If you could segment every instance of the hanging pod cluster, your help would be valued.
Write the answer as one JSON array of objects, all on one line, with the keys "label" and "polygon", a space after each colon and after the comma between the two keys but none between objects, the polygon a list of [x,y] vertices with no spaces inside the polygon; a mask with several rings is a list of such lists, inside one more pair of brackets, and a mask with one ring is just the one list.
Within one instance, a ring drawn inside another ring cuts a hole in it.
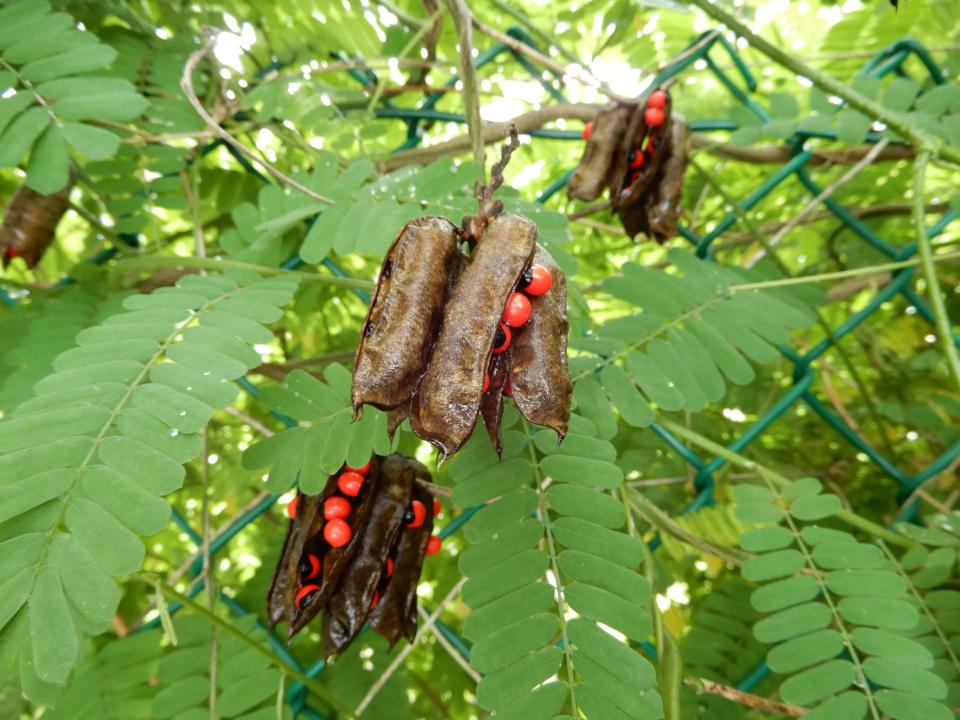
[{"label": "hanging pod cluster", "polygon": [[609,189],[611,206],[618,216],[627,234],[632,237],[641,232],[661,243],[675,235],[682,206],[683,180],[689,160],[691,138],[688,126],[682,117],[673,113],[670,95],[666,90],[657,89],[648,96],[645,103],[619,104],[602,112],[584,128],[584,138],[587,143],[581,162],[568,182],[568,196],[572,199],[595,200],[605,188]]},{"label": "hanging pod cluster", "polygon": [[321,494],[310,496],[298,494],[287,508],[290,524],[267,598],[268,618],[272,628],[282,621],[288,622],[288,637],[293,637],[323,610],[322,638],[324,655],[330,656],[341,652],[367,623],[394,645],[401,636],[413,641],[417,625],[416,592],[425,555],[439,551],[440,539],[432,534],[433,522],[441,507],[417,481],[431,481],[427,469],[414,459],[398,454],[375,458],[362,468],[345,467],[330,478]]},{"label": "hanging pod cluster", "polygon": [[[442,217],[421,217],[405,225],[386,254],[356,353],[352,393],[355,414],[367,403],[390,413],[391,432],[408,416],[414,432],[440,449],[446,460],[468,440],[480,415],[499,453],[503,395],[512,397],[520,412],[531,422],[553,428],[561,438],[566,434],[572,390],[566,359],[567,329],[565,276],[548,252],[536,243],[537,227],[530,219],[514,214],[500,214],[497,202],[489,210],[464,221],[465,231]],[[462,251],[464,243],[470,247],[469,256]]]}]

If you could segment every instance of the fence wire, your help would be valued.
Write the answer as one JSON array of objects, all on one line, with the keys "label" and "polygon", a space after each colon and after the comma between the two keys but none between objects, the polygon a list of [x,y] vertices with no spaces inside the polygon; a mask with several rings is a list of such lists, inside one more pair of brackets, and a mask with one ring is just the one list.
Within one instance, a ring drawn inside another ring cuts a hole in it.
[{"label": "fence wire", "polygon": [[[925,468],[915,474],[899,468],[812,393],[813,363],[869,319],[889,300],[899,295],[932,325],[934,312],[910,285],[917,272],[910,266],[893,271],[892,281],[803,355],[789,347],[779,347],[781,353],[793,366],[791,387],[780,395],[762,415],[726,447],[741,453],[764,434],[777,420],[802,402],[898,486],[897,503],[903,503],[925,482],[945,470],[960,454],[960,440],[951,446]],[[758,85],[734,45],[716,30],[695,37],[688,47],[653,77],[651,88],[664,83],[701,61],[735,100],[764,123],[773,118],[751,97]],[[815,199],[824,192],[806,169],[814,153],[807,145],[813,139],[838,140],[834,132],[797,132],[786,142],[791,157],[703,236],[682,225],[678,231],[699,258],[713,261],[712,243],[728,229],[792,176]],[[444,92],[431,92],[414,108],[402,108],[385,99],[375,111],[376,117],[398,119],[407,125],[407,138],[394,152],[419,146],[429,122],[465,123],[464,115],[435,109]],[[650,427],[663,443],[693,468],[695,496],[683,511],[685,515],[714,502],[715,473],[727,463],[722,457],[705,458],[694,452],[666,428],[656,422]],[[914,39],[903,39],[882,50],[862,67],[861,74],[880,78],[890,74],[904,75],[904,62],[916,56],[934,84],[945,84],[944,74],[925,48]],[[828,196],[819,203],[860,239],[895,262],[912,258],[918,253],[915,241],[899,249]],[[479,69],[508,54],[557,101],[564,102],[563,79],[551,71],[542,71],[525,56],[499,42],[478,55],[475,66]],[[235,518],[210,541],[210,557],[218,555],[241,531],[274,506],[280,495],[270,495]],[[286,700],[295,716],[321,720],[328,718],[307,704],[307,688],[297,680],[286,688]],[[322,659],[305,668],[268,629],[268,642],[283,662],[314,679],[327,667]],[[451,628],[437,619],[434,630],[442,634],[456,652],[469,659],[469,644]],[[222,145],[246,171],[266,182],[270,181],[229,145],[218,139],[201,149],[204,156]],[[526,134],[536,138],[581,141],[580,131],[535,128]],[[736,130],[736,123],[722,119],[691,121],[690,130],[704,132]],[[461,512],[437,532],[442,539],[456,532],[480,509],[479,505]],[[736,684],[738,689],[750,691],[770,673],[763,661]],[[543,204],[564,187],[573,171],[572,167],[547,184],[536,199]],[[172,520],[199,549],[202,537],[175,508]],[[201,558],[189,567],[193,584],[188,595],[193,598],[203,590]],[[937,237],[958,214],[952,209],[925,231],[930,239]],[[347,69],[351,77],[368,88],[379,82],[372,70]],[[897,514],[897,520],[917,521],[920,502],[913,498]],[[737,82],[710,55],[718,48],[727,55],[739,77]],[[535,41],[520,27],[511,27],[506,35],[539,51]],[[249,609],[221,591],[220,600],[236,615],[250,614]],[[120,251],[110,246],[88,260],[103,265]],[[260,391],[243,377],[236,383],[256,402]],[[333,259],[325,259],[322,264],[335,276],[347,275]],[[289,270],[302,266],[303,260],[296,255],[282,265]],[[0,288],[0,301],[11,308],[17,302]],[[131,246],[139,245],[136,235],[121,235],[121,240]],[[160,625],[158,617],[140,627],[140,632]],[[75,281],[67,275],[54,286],[60,288]],[[273,413],[288,428],[295,424],[291,419]],[[353,290],[363,302],[369,302],[369,293]],[[278,67],[276,63],[257,73],[259,78]],[[177,601],[169,606],[171,615],[183,607]],[[866,138],[871,144],[882,138],[874,132]],[[459,79],[455,74],[445,85],[454,86]],[[652,654],[656,649],[644,642],[643,649]],[[960,346],[960,336],[953,334],[953,341]],[[656,538],[650,546],[655,550],[660,544]]]}]

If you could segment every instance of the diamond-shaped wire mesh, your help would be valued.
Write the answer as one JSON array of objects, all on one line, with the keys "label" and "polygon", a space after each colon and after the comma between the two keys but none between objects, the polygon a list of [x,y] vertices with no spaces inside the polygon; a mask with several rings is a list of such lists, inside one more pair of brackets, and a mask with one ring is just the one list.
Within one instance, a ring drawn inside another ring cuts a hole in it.
[{"label": "diamond-shaped wire mesh", "polygon": [[[828,336],[801,355],[786,346],[779,350],[793,364],[792,385],[758,419],[726,447],[741,453],[799,403],[804,403],[898,485],[898,503],[907,499],[923,482],[943,471],[960,453],[960,442],[955,443],[921,471],[911,474],[896,466],[812,393],[813,363],[838,344],[840,340],[873,317],[885,302],[899,295],[931,324],[935,320],[931,309],[910,285],[916,274],[912,266],[894,270],[892,280],[863,307],[830,332]],[[660,85],[701,60],[735,100],[765,123],[772,118],[750,95],[757,85],[733,45],[721,33],[709,32],[696,37],[676,61],[667,65],[654,79],[652,85]],[[680,232],[701,259],[712,259],[711,245],[743,215],[790,178],[796,178],[812,199],[824,192],[806,169],[814,153],[805,146],[812,138],[837,139],[832,133],[796,133],[788,142],[791,159],[768,177],[759,187],[722,218],[709,233],[702,236],[683,226]],[[653,423],[652,430],[693,469],[696,494],[683,513],[689,513],[713,502],[714,474],[727,463],[722,457],[701,458],[661,424]],[[463,116],[434,109],[443,92],[429,93],[417,109],[399,108],[386,101],[375,111],[378,117],[399,119],[407,124],[408,137],[397,151],[417,146],[422,138],[422,123],[439,120],[464,123]],[[945,83],[940,69],[921,44],[904,39],[879,52],[861,71],[877,78],[900,71],[906,59],[916,55],[935,84]],[[916,242],[898,249],[832,199],[826,197],[821,204],[860,239],[896,262],[912,258],[917,252]],[[505,45],[499,43],[477,56],[476,66],[480,69],[503,54],[509,54],[557,101],[565,101],[556,76],[549,81],[528,59]],[[222,551],[237,534],[276,504],[278,496],[268,496],[234,520],[211,541],[210,556]],[[285,697],[296,714],[316,720],[324,720],[324,716],[306,705],[306,688],[298,681],[288,687]],[[273,649],[284,661],[313,679],[326,667],[322,659],[305,669],[274,635],[267,633]],[[741,77],[744,87],[739,86],[709,55],[718,46],[727,53]],[[465,658],[470,651],[467,643],[438,619],[435,627]],[[470,508],[451,520],[439,533],[442,539],[458,531],[479,508]],[[692,121],[691,129],[705,132],[736,129],[731,121]],[[737,684],[745,691],[755,687],[769,672],[763,662]],[[580,132],[560,130],[533,130],[530,136],[579,141]],[[541,204],[565,186],[572,170],[562,174],[538,195]],[[176,510],[173,521],[199,548],[203,539]],[[937,237],[958,214],[951,210],[926,231],[929,238]],[[533,39],[521,28],[511,28],[507,35],[536,49]],[[911,501],[898,514],[900,521],[917,518],[918,501]],[[221,600],[233,613],[246,614],[251,611],[221,592]],[[350,75],[365,86],[377,82],[374,74],[349,69]],[[103,264],[117,253],[116,249],[107,249],[91,259],[92,263]],[[245,378],[237,382],[256,401],[259,390]],[[246,170],[266,181],[239,153],[232,153]],[[198,559],[190,569],[193,579],[200,576],[203,562]],[[331,259],[323,262],[333,274],[345,274]],[[293,269],[303,262],[296,256],[283,265]],[[191,598],[203,590],[201,580],[191,587]],[[156,619],[142,626],[141,631],[158,626],[160,621]],[[3,292],[0,300],[11,306],[16,304]],[[174,602],[169,609],[172,614],[182,606]],[[876,143],[881,138],[873,133],[867,140]],[[277,416],[288,428],[294,422]],[[369,295],[355,290],[365,303]],[[123,239],[136,245],[135,236]],[[220,142],[203,149],[208,153]],[[57,285],[72,282],[68,276]],[[447,84],[456,84],[456,75]]]}]

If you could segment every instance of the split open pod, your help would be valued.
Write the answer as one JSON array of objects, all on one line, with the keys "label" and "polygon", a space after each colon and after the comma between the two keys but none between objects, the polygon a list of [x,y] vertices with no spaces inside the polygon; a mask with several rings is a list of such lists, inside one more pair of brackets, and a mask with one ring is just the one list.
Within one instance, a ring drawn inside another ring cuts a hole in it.
[{"label": "split open pod", "polygon": [[[341,652],[359,633],[366,623],[394,643],[401,637],[414,638],[417,624],[416,591],[432,532],[435,506],[430,495],[416,481],[430,482],[430,472],[416,460],[396,453],[385,457],[374,457],[367,467],[354,470],[347,467],[330,477],[322,493],[313,496],[297,495],[284,545],[267,598],[268,618],[272,626],[285,621],[291,638],[322,612],[322,636],[324,653],[327,657]],[[360,475],[362,480],[355,494],[353,484],[341,482],[344,476]]]},{"label": "split open pod", "polygon": [[523,216],[504,212],[490,217],[467,255],[458,246],[469,239],[451,223],[440,218],[422,218],[407,224],[386,256],[357,351],[353,385],[353,403],[358,413],[365,402],[392,412],[391,427],[395,427],[409,415],[412,431],[438,448],[446,459],[453,455],[470,437],[481,415],[498,452],[504,391],[513,392],[518,409],[529,421],[554,428],[562,439],[566,432],[572,391],[567,365],[566,283],[561,269],[537,242],[537,225]]}]

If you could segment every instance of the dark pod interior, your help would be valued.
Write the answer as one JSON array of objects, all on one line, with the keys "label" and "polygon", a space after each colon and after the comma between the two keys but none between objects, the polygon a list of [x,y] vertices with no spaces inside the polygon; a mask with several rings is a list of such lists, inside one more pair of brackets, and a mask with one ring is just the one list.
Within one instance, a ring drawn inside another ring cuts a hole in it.
[{"label": "dark pod interior", "polygon": [[[416,591],[425,551],[433,525],[433,503],[430,494],[416,485],[417,480],[430,481],[429,471],[415,459],[396,454],[373,458],[357,495],[345,495],[338,480],[351,471],[347,467],[331,477],[322,493],[313,496],[299,495],[267,599],[269,623],[289,622],[288,637],[292,637],[322,612],[324,653],[330,655],[340,652],[359,633],[369,618],[374,629],[394,641],[416,627]],[[325,536],[323,528],[341,518],[350,528],[350,540],[340,547],[333,547]],[[348,516],[326,520],[323,511],[329,500],[343,508],[343,498],[350,504]],[[371,613],[382,606],[377,625],[373,625]]]}]

